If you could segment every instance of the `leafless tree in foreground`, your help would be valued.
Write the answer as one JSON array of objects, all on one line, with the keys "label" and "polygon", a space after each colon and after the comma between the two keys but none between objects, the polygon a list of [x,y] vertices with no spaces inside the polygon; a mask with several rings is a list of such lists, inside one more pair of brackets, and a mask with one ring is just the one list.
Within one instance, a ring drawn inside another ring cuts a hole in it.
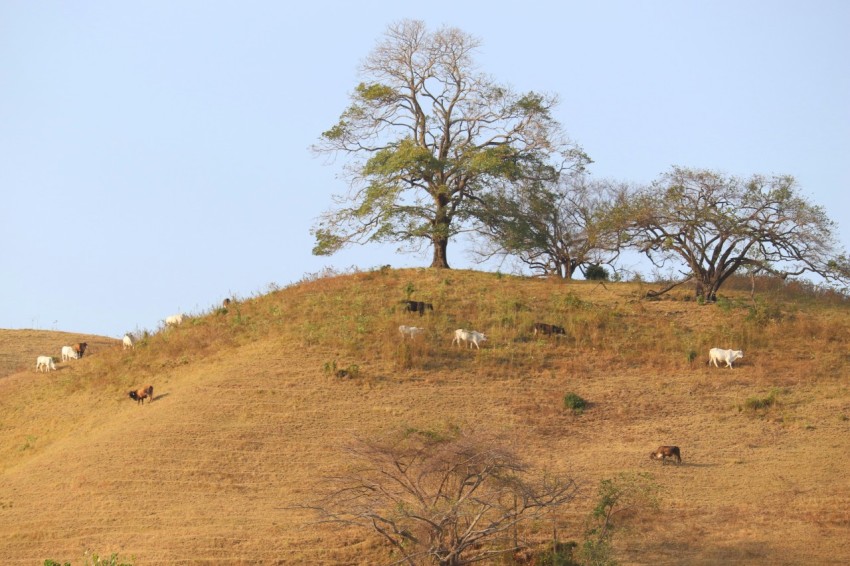
[{"label": "leafless tree in foreground", "polygon": [[531,471],[512,450],[503,447],[496,439],[453,431],[446,434],[415,430],[407,430],[387,438],[357,441],[346,449],[353,465],[348,473],[327,479],[321,502],[307,507],[318,511],[322,522],[334,522],[362,527],[380,534],[393,548],[392,564],[419,564],[431,562],[444,566],[458,566],[479,562],[523,547],[520,523],[549,514],[575,497],[577,489],[575,481],[543,477],[531,479]]}]

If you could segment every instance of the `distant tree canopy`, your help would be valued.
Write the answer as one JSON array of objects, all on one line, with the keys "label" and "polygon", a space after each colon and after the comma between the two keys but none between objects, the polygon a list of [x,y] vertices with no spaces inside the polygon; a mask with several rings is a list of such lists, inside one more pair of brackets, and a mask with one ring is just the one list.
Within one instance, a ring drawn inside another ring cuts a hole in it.
[{"label": "distant tree canopy", "polygon": [[329,255],[352,243],[395,242],[414,250],[426,244],[433,247],[432,267],[448,268],[447,245],[476,214],[475,201],[495,189],[523,181],[554,181],[563,170],[579,170],[590,160],[579,147],[569,141],[552,114],[557,98],[532,92],[520,95],[476,70],[473,59],[479,40],[453,27],[430,32],[421,21],[405,20],[390,26],[384,36],[359,69],[364,80],[354,89],[350,106],[343,112],[338,123],[324,133],[313,150],[320,154],[345,155],[350,159],[345,169],[350,188],[347,195],[336,198],[339,207],[325,213],[312,231],[315,238],[314,255]]},{"label": "distant tree canopy", "polygon": [[516,185],[488,193],[480,199],[480,210],[476,215],[478,219],[478,231],[492,244],[478,253],[484,260],[496,256],[513,256],[534,272],[570,280],[579,268],[587,278],[589,268],[600,279],[600,265],[610,263],[618,256],[620,249],[620,233],[617,226],[609,221],[610,214],[618,200],[626,198],[626,189],[609,182],[590,180],[585,174],[563,175],[555,182],[537,181]]},{"label": "distant tree canopy", "polygon": [[822,277],[827,283],[846,286],[850,278],[850,261],[837,245],[834,233],[835,226],[822,208],[806,201],[793,177],[754,175],[747,179],[724,175],[715,171],[674,167],[621,206],[617,212],[621,226],[628,232],[630,244],[642,252],[658,267],[672,260],[684,262],[683,281],[696,278],[697,294],[709,300],[716,300],[716,293],[730,276],[738,271],[765,272],[784,277],[811,273]]}]

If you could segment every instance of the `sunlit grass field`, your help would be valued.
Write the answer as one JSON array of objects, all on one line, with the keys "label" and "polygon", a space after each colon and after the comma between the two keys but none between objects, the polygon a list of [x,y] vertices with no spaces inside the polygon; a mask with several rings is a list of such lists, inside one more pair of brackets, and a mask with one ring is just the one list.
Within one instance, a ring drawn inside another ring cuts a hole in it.
[{"label": "sunlit grass field", "polygon": [[[850,562],[850,305],[839,296],[768,280],[732,282],[715,305],[697,304],[689,289],[677,289],[658,300],[646,300],[647,283],[562,282],[469,271],[380,269],[366,272],[309,276],[295,285],[236,300],[228,308],[195,313],[178,328],[152,329],[138,336],[135,350],[123,351],[119,341],[88,336],[91,353],[48,374],[34,373],[35,356],[58,349],[77,335],[40,331],[0,330],[0,556],[3,564],[41,564],[47,559],[83,564],[86,552],[113,553],[136,564],[386,564],[394,561],[386,544],[372,533],[320,523],[298,505],[310,501],[317,482],[348,467],[342,448],[354,438],[378,435],[406,427],[492,430],[505,437],[534,468],[572,477],[581,485],[580,497],[556,516],[559,539],[582,541],[600,482],[622,473],[649,473],[658,488],[658,508],[639,508],[620,516],[612,556],[623,564],[842,564]],[[745,351],[732,371],[705,364],[712,346]],[[647,454],[661,444],[678,444],[684,457],[681,466],[650,461]],[[480,351],[451,344],[455,328],[478,330],[488,336]],[[527,538],[543,546],[552,538],[551,524],[525,524]],[[153,384],[154,402],[140,406],[127,397],[127,390]],[[564,326],[565,336],[533,336],[530,326],[537,321]],[[403,310],[403,299],[429,301],[435,308],[422,316]],[[570,392],[588,401],[583,411],[574,413],[564,402]],[[400,324],[424,327],[424,335],[402,341]],[[518,558],[507,554],[497,564],[515,564]]]}]

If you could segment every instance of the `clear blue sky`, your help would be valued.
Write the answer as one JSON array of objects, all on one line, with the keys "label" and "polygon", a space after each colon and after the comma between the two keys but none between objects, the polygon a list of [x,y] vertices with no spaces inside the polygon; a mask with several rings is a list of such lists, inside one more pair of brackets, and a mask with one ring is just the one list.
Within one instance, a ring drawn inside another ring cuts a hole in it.
[{"label": "clear blue sky", "polygon": [[[648,183],[672,165],[711,168],[738,175],[781,173],[795,175],[810,200],[822,205],[839,225],[842,246],[850,246],[850,1],[622,1],[426,2],[138,1],[81,1],[0,0],[0,235],[3,251],[0,272],[0,328],[42,328],[120,336],[126,331],[155,328],[170,313],[203,311],[230,295],[247,297],[329,267],[426,266],[431,255],[397,255],[392,247],[355,248],[332,257],[313,257],[310,228],[335,194],[344,192],[339,163],[330,165],[307,150],[336,121],[358,81],[357,68],[392,21],[421,18],[432,28],[450,24],[476,36],[483,42],[477,60],[482,70],[520,91],[533,90],[559,94],[558,119],[594,160],[593,176]],[[460,245],[449,246],[449,262],[458,269],[475,266]]]}]

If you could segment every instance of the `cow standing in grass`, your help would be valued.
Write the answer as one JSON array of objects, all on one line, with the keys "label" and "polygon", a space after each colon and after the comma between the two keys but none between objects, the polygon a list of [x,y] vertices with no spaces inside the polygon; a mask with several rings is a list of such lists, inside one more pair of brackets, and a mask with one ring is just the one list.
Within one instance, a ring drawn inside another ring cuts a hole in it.
[{"label": "cow standing in grass", "polygon": [[681,454],[678,446],[660,446],[654,451],[650,453],[650,460],[662,460],[662,465],[666,463],[667,458],[676,459],[677,463],[681,463]]},{"label": "cow standing in grass", "polygon": [[718,348],[712,348],[709,353],[709,364],[713,364],[715,367],[719,367],[718,362],[724,362],[728,368],[732,369],[734,361],[743,357],[743,352],[740,350],[722,349]]}]

